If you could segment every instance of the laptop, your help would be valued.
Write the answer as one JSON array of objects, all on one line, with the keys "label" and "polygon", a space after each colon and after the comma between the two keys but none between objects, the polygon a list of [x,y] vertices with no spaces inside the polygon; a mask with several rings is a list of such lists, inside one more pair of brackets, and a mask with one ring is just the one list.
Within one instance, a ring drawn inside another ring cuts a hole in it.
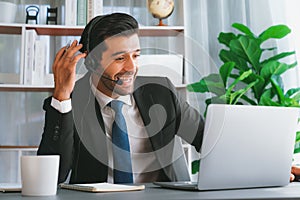
[{"label": "laptop", "polygon": [[213,190],[234,189],[263,187],[284,186],[289,183],[293,152],[297,127],[299,112],[299,108],[264,106],[237,105],[213,104],[208,106],[203,140],[201,149],[198,181],[194,183],[190,182],[155,182],[154,184],[164,187],[176,189],[197,190]]}]

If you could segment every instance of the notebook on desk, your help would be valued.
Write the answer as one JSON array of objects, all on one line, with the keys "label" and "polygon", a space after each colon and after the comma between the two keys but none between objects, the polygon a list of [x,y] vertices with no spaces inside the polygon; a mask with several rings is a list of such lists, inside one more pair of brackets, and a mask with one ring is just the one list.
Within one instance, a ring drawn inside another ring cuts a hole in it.
[{"label": "notebook on desk", "polygon": [[258,106],[211,104],[208,108],[205,125],[204,136],[201,149],[201,156],[198,177],[198,182],[194,183],[188,182],[155,182],[155,184],[164,187],[179,189],[200,190],[211,190],[234,189],[260,187],[283,186],[289,183],[290,172],[291,168],[293,151],[299,113],[299,109],[295,108],[263,106]]}]

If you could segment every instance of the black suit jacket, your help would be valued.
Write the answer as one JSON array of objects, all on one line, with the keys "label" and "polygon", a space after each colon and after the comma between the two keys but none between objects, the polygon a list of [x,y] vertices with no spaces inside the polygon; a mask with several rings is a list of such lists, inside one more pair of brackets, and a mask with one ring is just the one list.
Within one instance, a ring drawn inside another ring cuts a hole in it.
[{"label": "black suit jacket", "polygon": [[[90,88],[89,73],[87,73],[81,80],[77,81],[72,96],[72,111],[64,114],[60,113],[50,105],[51,101],[51,97],[45,99],[43,108],[46,112],[45,119],[44,131],[40,145],[38,150],[38,154],[56,154],[60,155],[60,161],[59,182],[64,182],[72,169],[70,183],[106,182],[108,170],[107,142],[109,142],[105,134],[102,116],[100,112],[98,103]],[[199,151],[202,141],[204,125],[203,119],[195,109],[190,106],[176,94],[174,87],[167,78],[157,77],[137,77],[135,84],[135,89],[133,95],[139,110],[141,116],[149,136],[152,147],[158,161],[170,181],[189,180],[188,172],[186,168],[184,157],[180,150],[182,144],[178,140],[177,136],[181,137],[194,146]]]}]

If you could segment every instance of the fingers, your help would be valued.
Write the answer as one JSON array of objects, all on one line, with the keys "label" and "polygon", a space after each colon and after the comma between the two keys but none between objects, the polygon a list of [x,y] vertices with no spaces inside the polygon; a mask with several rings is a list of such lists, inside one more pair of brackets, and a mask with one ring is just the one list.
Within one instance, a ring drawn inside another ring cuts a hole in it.
[{"label": "fingers", "polygon": [[55,86],[53,94],[53,97],[61,101],[64,100],[69,99],[74,87],[76,79],[76,66],[79,59],[86,57],[86,53],[78,53],[81,47],[82,49],[82,44],[78,44],[77,40],[74,40],[70,46],[69,45],[69,49],[67,46],[61,48],[57,53],[52,67],[54,76],[54,80]]},{"label": "fingers", "polygon": [[57,64],[61,58],[64,53],[65,49],[65,47],[64,47],[60,49],[56,54],[53,64],[54,66],[57,65]]},{"label": "fingers", "polygon": [[54,60],[53,67],[53,71],[55,71],[57,67],[61,67],[62,66],[67,67],[67,66],[71,67],[75,67],[75,66],[79,60],[80,59],[86,57],[86,53],[80,53],[76,55],[77,52],[82,48],[82,44],[78,44],[78,40],[74,40],[70,46],[65,46],[63,47],[58,51]]},{"label": "fingers", "polygon": [[293,165],[291,171],[292,174],[296,175],[300,175],[300,167],[298,166]]},{"label": "fingers", "polygon": [[291,182],[295,180],[296,176],[298,176],[296,177],[300,176],[300,167],[295,165],[293,165],[291,169],[290,180]]},{"label": "fingers", "polygon": [[69,47],[68,45],[61,48],[57,53],[55,58],[54,63],[60,61],[62,59],[73,59],[74,55],[82,48],[82,44],[78,44],[78,41],[76,40],[75,39]]},{"label": "fingers", "polygon": [[294,181],[295,177],[295,175],[294,174],[290,174],[290,182]]},{"label": "fingers", "polygon": [[70,46],[68,48],[67,46],[63,47],[64,51],[63,56],[63,58],[67,59],[71,59],[72,60],[76,53],[82,48],[82,44],[78,44],[77,40],[74,40]]}]

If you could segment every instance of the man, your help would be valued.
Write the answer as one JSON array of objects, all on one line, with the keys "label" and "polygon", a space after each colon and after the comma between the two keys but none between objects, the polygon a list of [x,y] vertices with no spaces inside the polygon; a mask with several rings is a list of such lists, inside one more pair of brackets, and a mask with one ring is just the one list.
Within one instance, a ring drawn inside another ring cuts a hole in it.
[{"label": "man", "polygon": [[[60,161],[59,182],[64,182],[71,170],[70,183],[104,182],[123,183],[132,183],[162,181],[187,181],[189,177],[179,136],[200,150],[204,125],[203,120],[199,113],[185,102],[178,96],[174,87],[167,78],[151,77],[136,77],[138,69],[138,58],[141,52],[138,35],[138,23],[134,18],[126,14],[115,13],[109,15],[99,16],[90,21],[82,33],[80,44],[74,41],[69,48],[64,47],[57,52],[53,65],[53,69],[55,85],[53,96],[46,99],[43,107],[46,112],[44,132],[37,154],[60,154]],[[75,84],[75,73],[76,65],[80,58],[85,58],[85,64],[89,72]],[[78,54],[79,49],[82,53]]]}]

